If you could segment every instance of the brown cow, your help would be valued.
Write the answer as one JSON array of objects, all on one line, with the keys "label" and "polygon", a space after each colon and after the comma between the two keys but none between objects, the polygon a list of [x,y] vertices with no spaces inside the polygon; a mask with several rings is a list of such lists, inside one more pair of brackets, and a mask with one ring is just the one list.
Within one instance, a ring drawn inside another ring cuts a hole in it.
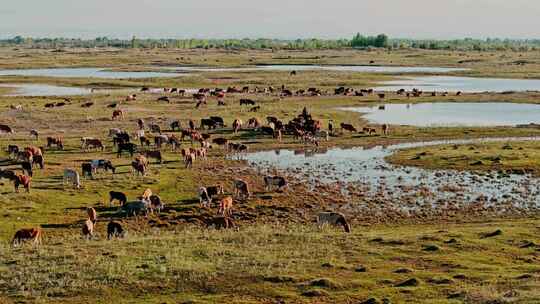
[{"label": "brown cow", "polygon": [[145,151],[144,154],[147,158],[152,158],[156,159],[161,165],[163,163],[163,159],[161,151],[157,150],[152,150],[150,151]]},{"label": "brown cow", "polygon": [[242,120],[238,119],[235,119],[233,122],[232,127],[233,125],[233,132],[236,133],[242,128]]},{"label": "brown cow", "polygon": [[30,192],[30,186],[32,178],[30,176],[24,175],[17,175],[15,179],[14,180],[14,184],[15,192],[18,193],[19,191],[19,186],[22,185],[26,190],[26,192]]},{"label": "brown cow", "polygon": [[88,216],[88,217],[92,222],[95,226],[95,224],[97,221],[97,214],[95,209],[91,207],[89,207],[86,209]]},{"label": "brown cow", "polygon": [[232,214],[233,200],[231,196],[228,196],[220,200],[219,205],[218,214],[220,214],[223,216],[231,216]]},{"label": "brown cow", "polygon": [[222,229],[236,228],[236,225],[233,220],[229,217],[220,216],[216,216],[208,221],[207,223],[207,227],[213,227],[216,229]]},{"label": "brown cow", "polygon": [[112,114],[112,120],[114,120],[118,119],[123,120],[124,118],[124,114],[123,110],[117,109],[119,110],[114,110]]},{"label": "brown cow", "polygon": [[341,123],[340,125],[342,129],[350,132],[358,132],[356,128],[353,125],[349,124]]},{"label": "brown cow", "polygon": [[20,244],[24,241],[31,241],[36,245],[37,245],[41,244],[41,240],[43,232],[42,232],[41,228],[37,228],[21,229],[16,232],[12,240],[12,246],[15,246],[16,244]]},{"label": "brown cow", "polygon": [[84,149],[87,150],[88,150],[92,148],[97,149],[101,149],[99,150],[104,151],[105,146],[103,145],[102,141],[98,139],[88,138],[84,141]]},{"label": "brown cow", "polygon": [[84,236],[90,238],[93,236],[94,228],[94,223],[91,219],[87,219],[83,225],[82,230],[83,237]]},{"label": "brown cow", "polygon": [[59,149],[62,150],[64,149],[64,145],[63,138],[60,136],[56,136],[54,137],[47,137],[47,148],[48,148],[54,145]]}]

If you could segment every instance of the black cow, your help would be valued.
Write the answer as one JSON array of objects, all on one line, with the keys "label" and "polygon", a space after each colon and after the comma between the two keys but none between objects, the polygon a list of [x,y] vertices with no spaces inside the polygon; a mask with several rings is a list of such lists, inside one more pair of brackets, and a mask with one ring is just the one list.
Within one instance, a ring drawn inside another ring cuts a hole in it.
[{"label": "black cow", "polygon": [[129,153],[132,158],[137,148],[137,145],[132,143],[128,143],[130,142],[126,143],[120,143],[118,146],[118,148],[117,157],[121,157],[122,152],[124,151],[129,152]]},{"label": "black cow", "polygon": [[242,105],[250,105],[254,106],[256,103],[256,102],[250,99],[240,99],[239,104]]},{"label": "black cow", "polygon": [[27,175],[31,177],[33,176],[32,163],[28,161],[24,161],[26,162],[22,162],[21,164],[23,172],[27,172]]},{"label": "black cow", "polygon": [[117,222],[112,221],[108,223],[107,228],[107,237],[109,240],[113,238],[114,237],[124,237],[125,233],[124,229],[123,229],[121,224]]},{"label": "black cow", "polygon": [[109,201],[111,205],[114,200],[118,200],[122,206],[127,203],[127,196],[123,192],[111,191],[109,193]]}]

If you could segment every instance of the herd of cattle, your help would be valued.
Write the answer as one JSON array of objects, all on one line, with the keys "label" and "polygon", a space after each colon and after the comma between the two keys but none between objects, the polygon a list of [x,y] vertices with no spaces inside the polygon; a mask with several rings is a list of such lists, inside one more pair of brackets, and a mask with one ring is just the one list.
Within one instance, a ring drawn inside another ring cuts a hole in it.
[{"label": "herd of cattle", "polygon": [[[171,132],[164,134],[160,125],[153,123],[147,125],[143,119],[137,119],[137,131],[133,134],[119,128],[109,129],[108,135],[119,159],[125,152],[132,157],[131,168],[134,174],[146,176],[150,164],[149,159],[155,159],[159,164],[165,161],[162,152],[163,147],[170,146],[172,152],[179,152],[186,168],[191,168],[196,160],[206,160],[209,150],[214,147],[223,147],[224,151],[232,153],[242,153],[248,151],[248,145],[233,142],[223,137],[214,137],[209,131],[227,127],[223,118],[217,115],[201,119],[198,126],[194,120],[189,120],[184,128],[179,120],[172,121],[169,126]],[[246,128],[262,136],[268,135],[281,142],[283,135],[290,135],[293,139],[318,146],[321,140],[328,141],[330,136],[337,135],[333,120],[328,123],[328,130],[323,130],[321,121],[313,119],[305,107],[301,114],[286,123],[276,117],[268,116],[264,125],[258,117],[252,117],[245,123],[237,118],[232,123],[232,131],[236,133]],[[64,150],[65,146],[63,136],[48,136],[45,148],[32,145],[23,148],[10,144],[7,149],[13,164],[19,164],[23,174],[17,173],[17,169],[0,169],[0,178],[12,180],[16,193],[21,185],[28,193],[30,191],[34,167],[45,168],[44,151],[52,149]],[[245,180],[234,179],[232,184],[234,191],[233,195],[225,195],[223,185],[216,185],[198,188],[198,194],[201,208],[209,208],[216,201],[218,215],[210,223],[218,228],[229,228],[236,227],[233,218],[233,199],[246,200],[251,197],[250,186]],[[129,202],[125,193],[116,191],[109,191],[110,204],[115,200],[120,202],[121,210],[128,215],[160,211],[165,208],[160,198],[148,189],[135,201]],[[95,159],[81,164],[81,175],[74,168],[65,168],[63,172],[63,181],[72,184],[77,188],[81,188],[81,176],[92,179],[100,171],[116,173],[116,168],[110,159]],[[239,88],[231,87],[225,89],[201,89],[192,95],[198,107],[206,103],[207,96],[217,96],[218,105],[225,105],[224,99],[225,93],[250,93],[250,87]],[[280,96],[306,95],[317,96],[329,93],[315,88],[293,92],[283,87],[279,89],[271,87],[254,89],[253,93],[270,93],[279,92]],[[329,224],[342,226],[346,232],[350,232],[350,227],[343,214],[334,212],[321,212],[316,219],[320,225]],[[13,245],[28,239],[39,244],[42,234],[41,227],[18,230],[13,239]],[[267,191],[278,190],[283,191],[289,186],[284,176],[264,176],[264,183]],[[85,151],[95,150],[103,152],[106,148],[105,141],[92,137],[82,137],[80,148]],[[83,223],[82,233],[86,236],[93,236],[97,219],[96,211],[92,208],[88,208],[88,219]],[[334,91],[334,95],[349,95],[362,96],[375,93],[371,89],[357,91],[350,88],[339,87]],[[125,230],[119,222],[109,221],[107,228],[108,238],[125,235]],[[359,132],[370,135],[376,133],[376,128],[365,127],[360,130],[348,123],[339,123],[340,131]],[[240,105],[251,106],[249,112],[258,112],[261,108],[255,100],[243,98],[239,100]],[[115,109],[112,114],[112,120],[123,120],[127,115],[123,109]],[[400,90],[396,94],[418,97],[422,95],[422,91],[414,90],[410,93]],[[177,93],[184,97],[186,90],[174,89],[163,89],[167,93]],[[6,125],[0,125],[0,133],[14,133],[13,129]],[[31,130],[30,135],[36,142],[39,138],[38,130]],[[134,101],[138,97],[135,93],[126,97],[124,101]],[[389,125],[383,124],[382,134],[389,135]],[[181,147],[185,139],[192,144],[188,147]],[[169,97],[158,99],[170,102]],[[90,107],[94,103],[87,103],[85,107]],[[193,147],[197,141],[201,147]],[[379,98],[385,98],[384,94],[379,94]],[[143,93],[150,88],[142,88]]]}]

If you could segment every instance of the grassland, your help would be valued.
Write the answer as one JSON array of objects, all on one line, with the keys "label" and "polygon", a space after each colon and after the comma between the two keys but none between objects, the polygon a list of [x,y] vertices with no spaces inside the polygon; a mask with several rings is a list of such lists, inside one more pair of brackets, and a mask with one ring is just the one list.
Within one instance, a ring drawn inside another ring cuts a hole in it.
[{"label": "grassland", "polygon": [[[34,77],[0,77],[0,83],[50,83],[59,85],[122,89],[75,97],[64,107],[47,109],[45,103],[63,101],[62,97],[0,97],[0,122],[12,126],[16,133],[0,138],[0,148],[11,144],[44,146],[45,136],[62,135],[66,140],[66,150],[45,149],[46,170],[36,170],[31,193],[14,194],[12,184],[0,184],[0,240],[0,302],[13,303],[306,303],[359,303],[373,297],[376,301],[444,303],[538,302],[538,227],[540,223],[535,213],[514,217],[466,217],[384,222],[367,218],[352,218],[353,234],[347,234],[335,229],[318,230],[313,222],[316,212],[327,209],[334,193],[314,193],[300,183],[294,184],[290,193],[266,192],[261,176],[241,161],[226,160],[223,149],[211,149],[209,161],[195,163],[194,169],[185,169],[179,154],[164,148],[165,164],[152,164],[148,177],[134,177],[129,170],[130,157],[117,158],[107,133],[113,127],[135,131],[137,118],[158,123],[166,130],[172,120],[180,119],[183,125],[211,115],[222,116],[228,125],[236,118],[276,116],[286,121],[293,118],[305,107],[326,126],[328,120],[352,123],[359,127],[369,124],[359,113],[336,110],[340,107],[381,104],[377,96],[357,97],[332,96],[279,98],[273,95],[240,94],[226,96],[227,107],[219,107],[212,98],[207,106],[196,109],[190,97],[171,96],[171,104],[155,101],[161,94],[139,93],[139,87],[206,87],[287,85],[292,88],[320,87],[327,91],[337,86],[368,87],[396,75],[309,71],[291,77],[287,72],[237,72],[197,73],[193,76],[161,79],[77,79]],[[103,66],[132,70],[151,65],[194,64],[237,66],[257,63],[364,64],[374,59],[377,64],[462,66],[457,61],[484,58],[466,66],[475,69],[462,74],[513,77],[537,77],[538,70],[533,62],[520,67],[509,64],[520,57],[536,63],[535,53],[504,53],[390,52],[324,51],[311,53],[250,51],[82,50],[51,51],[2,49],[0,67]],[[390,136],[351,134],[342,134],[320,144],[324,146],[362,146],[437,139],[540,135],[540,130],[521,128],[425,128],[393,126]],[[253,185],[255,197],[243,203],[236,202],[235,216],[240,226],[239,231],[219,231],[205,228],[204,222],[217,212],[198,208],[197,187],[222,182],[230,194],[232,176],[245,178]],[[108,190],[122,190],[132,199],[149,187],[161,196],[167,206],[163,213],[129,220],[118,216],[117,209],[106,204]],[[468,94],[457,97],[423,97],[411,100],[390,93],[384,102],[537,102],[540,93]],[[101,174],[95,180],[84,179],[81,191],[62,185],[61,174],[66,167],[80,168],[81,162],[98,158],[111,159],[119,168],[117,174]],[[302,144],[288,136],[280,143],[251,131],[234,134],[227,127],[210,133],[248,144],[251,151],[279,148],[302,148]],[[536,155],[536,143],[512,143],[513,150],[503,150],[497,145],[474,148],[460,146],[456,153],[484,153],[473,156],[480,158],[500,153],[510,169],[521,164],[510,162],[519,154]],[[7,242],[17,229],[40,225],[45,232],[44,246],[11,248]],[[81,240],[80,229],[87,206],[95,206],[99,217],[96,240]],[[129,231],[127,239],[115,241],[104,240],[107,219],[119,219]],[[137,101],[121,104],[127,116],[124,121],[112,121],[109,104],[120,101],[129,93],[137,93]],[[83,136],[92,136],[106,140],[106,151],[81,151],[79,139]],[[442,164],[438,158],[454,150],[433,146],[424,160],[431,165]],[[246,97],[256,99],[261,106],[259,114],[238,106],[238,99]],[[42,138],[37,142],[28,138],[29,129],[39,129]],[[419,286],[395,287],[407,279],[416,279]],[[406,151],[396,156],[408,161],[417,151]],[[23,111],[11,110],[9,105],[23,105]],[[91,108],[82,108],[81,103],[94,102]],[[499,228],[503,233],[485,237]]]}]

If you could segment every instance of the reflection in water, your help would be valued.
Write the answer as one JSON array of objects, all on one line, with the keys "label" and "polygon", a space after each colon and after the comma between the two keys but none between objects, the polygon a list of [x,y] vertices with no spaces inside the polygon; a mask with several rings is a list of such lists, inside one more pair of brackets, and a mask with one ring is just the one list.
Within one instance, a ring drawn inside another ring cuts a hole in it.
[{"label": "reflection in water", "polygon": [[6,87],[15,89],[14,91],[7,94],[4,96],[57,96],[80,95],[85,95],[91,93],[91,89],[87,88],[75,87],[65,87],[52,85],[38,84],[0,84],[0,87]]},{"label": "reflection in water", "polygon": [[526,124],[540,121],[540,105],[536,104],[496,103],[442,103],[422,103],[412,106],[409,104],[386,104],[384,111],[379,110],[377,106],[367,107],[341,108],[343,109],[356,112],[366,113],[365,118],[372,122],[381,124],[386,123],[400,125],[429,126],[514,126],[520,124]]},{"label": "reflection in water", "polygon": [[0,70],[0,75],[5,76],[33,76],[56,77],[77,78],[75,77],[84,78],[88,77],[99,78],[120,79],[123,78],[144,78],[167,77],[174,77],[186,75],[186,74],[173,73],[153,72],[142,71],[140,72],[112,71],[105,70],[104,68],[46,68],[42,69],[22,69]]},{"label": "reflection in water", "polygon": [[410,91],[415,88],[425,92],[455,92],[459,91],[472,93],[483,92],[529,91],[536,91],[540,90],[540,80],[530,79],[509,79],[487,78],[460,77],[444,76],[431,76],[429,77],[413,77],[400,80],[383,82],[383,86],[374,88],[374,90],[381,91],[396,91],[400,89],[404,89]]},{"label": "reflection in water", "polygon": [[385,161],[385,157],[400,149],[445,144],[462,144],[488,142],[499,142],[503,143],[511,141],[540,140],[536,138],[496,138],[423,142],[392,145],[385,148],[379,146],[371,148],[333,149],[321,154],[306,152],[283,150],[278,153],[272,151],[251,153],[242,157],[250,163],[263,171],[281,170],[307,181],[312,185],[338,183],[342,189],[351,185],[363,190],[364,196],[395,203],[399,206],[408,198],[416,204],[438,206],[451,202],[472,203],[481,200],[492,206],[504,202],[520,208],[536,208],[540,206],[540,184],[538,179],[527,175],[518,175],[499,172],[476,174],[472,172],[448,170],[425,170],[421,168],[393,166]]}]

